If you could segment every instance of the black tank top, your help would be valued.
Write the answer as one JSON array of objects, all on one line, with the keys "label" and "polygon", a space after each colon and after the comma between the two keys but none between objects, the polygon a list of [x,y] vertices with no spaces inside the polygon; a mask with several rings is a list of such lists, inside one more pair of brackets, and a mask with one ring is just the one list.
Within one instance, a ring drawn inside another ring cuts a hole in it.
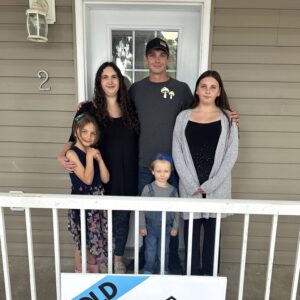
[{"label": "black tank top", "polygon": [[209,123],[199,123],[191,121],[188,121],[185,131],[185,133],[191,154],[198,178],[200,185],[208,179],[213,166],[216,149],[219,139],[221,132],[221,120]]}]

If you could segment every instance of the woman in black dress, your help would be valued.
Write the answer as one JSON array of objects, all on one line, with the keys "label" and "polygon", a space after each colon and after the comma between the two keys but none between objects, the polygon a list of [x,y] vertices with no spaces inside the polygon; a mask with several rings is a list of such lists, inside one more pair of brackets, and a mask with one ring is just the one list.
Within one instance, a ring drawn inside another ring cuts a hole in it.
[{"label": "woman in black dress", "polygon": [[[102,155],[110,174],[110,181],[105,187],[105,195],[112,195],[133,196],[137,195],[138,154],[138,140],[139,124],[133,103],[129,99],[123,76],[117,66],[112,62],[106,62],[101,65],[98,70],[95,77],[94,96],[93,101],[83,103],[76,115],[78,115],[84,112],[92,115],[96,118],[102,133],[98,147],[99,147]],[[114,258],[114,267],[115,273],[126,273],[126,268],[123,262],[123,257],[128,235],[129,227],[130,211],[113,211],[113,218]],[[64,167],[69,170],[66,159],[61,154],[59,160]],[[73,137],[69,139],[72,141]]]}]

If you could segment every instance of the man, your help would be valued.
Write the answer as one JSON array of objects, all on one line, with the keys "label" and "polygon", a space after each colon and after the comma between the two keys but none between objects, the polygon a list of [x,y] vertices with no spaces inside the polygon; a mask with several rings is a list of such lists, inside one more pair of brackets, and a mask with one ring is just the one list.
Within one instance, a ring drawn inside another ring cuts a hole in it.
[{"label": "man", "polygon": [[[131,98],[135,103],[141,127],[139,145],[139,194],[145,186],[153,181],[153,176],[149,168],[152,157],[158,153],[162,152],[171,154],[173,130],[177,115],[183,110],[189,108],[193,101],[193,96],[187,84],[169,77],[167,73],[167,68],[169,61],[169,48],[166,42],[159,38],[154,38],[147,43],[145,56],[145,60],[149,69],[149,77],[135,83],[131,87],[129,91]],[[171,237],[170,248],[169,269],[171,273],[178,274],[182,274],[182,269],[178,253],[178,237]],[[178,186],[178,176],[174,171],[169,181],[173,186]]]}]

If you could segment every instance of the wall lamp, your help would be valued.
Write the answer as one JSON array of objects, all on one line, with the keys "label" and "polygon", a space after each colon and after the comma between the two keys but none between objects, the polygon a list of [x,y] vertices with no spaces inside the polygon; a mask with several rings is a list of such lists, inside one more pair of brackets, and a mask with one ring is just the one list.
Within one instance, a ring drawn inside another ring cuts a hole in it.
[{"label": "wall lamp", "polygon": [[28,37],[27,38],[28,40],[36,42],[48,42],[47,34],[48,36],[48,24],[53,24],[55,21],[55,0],[29,0],[29,6],[30,8],[26,10],[27,20],[26,19]]}]

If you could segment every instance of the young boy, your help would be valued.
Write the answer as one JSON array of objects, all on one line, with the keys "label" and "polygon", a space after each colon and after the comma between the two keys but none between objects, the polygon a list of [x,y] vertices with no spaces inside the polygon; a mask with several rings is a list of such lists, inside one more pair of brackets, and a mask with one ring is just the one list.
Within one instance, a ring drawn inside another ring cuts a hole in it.
[{"label": "young boy", "polygon": [[[156,260],[160,264],[161,242],[161,223],[162,221],[161,212],[156,212],[148,211],[146,212],[140,212],[140,232],[141,236],[145,237],[145,257],[144,274],[151,274],[155,273]],[[173,167],[173,161],[170,155],[163,153],[158,153],[153,159],[150,169],[155,179],[153,182],[145,186],[142,192],[141,196],[156,197],[178,197],[178,193],[176,188],[168,183],[168,180],[171,174]],[[165,254],[165,274],[168,274],[169,246],[170,236],[176,236],[178,231],[179,221],[179,213],[168,212],[166,216],[166,231]]]}]

